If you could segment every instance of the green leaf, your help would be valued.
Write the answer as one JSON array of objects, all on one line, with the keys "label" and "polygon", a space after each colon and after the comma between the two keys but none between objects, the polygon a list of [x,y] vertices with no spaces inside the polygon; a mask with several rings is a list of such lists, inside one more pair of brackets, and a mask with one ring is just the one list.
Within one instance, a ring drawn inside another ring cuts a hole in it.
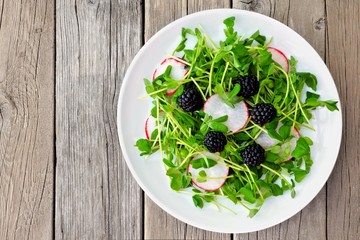
[{"label": "green leaf", "polygon": [[193,202],[196,207],[203,208],[204,204],[202,198],[201,199],[200,195],[197,195],[197,194],[193,196],[192,197]]},{"label": "green leaf", "polygon": [[166,165],[171,168],[175,168],[176,166],[172,163],[173,162],[165,158],[163,158],[163,163]]},{"label": "green leaf", "polygon": [[220,132],[225,133],[228,131],[228,127],[222,123],[216,122],[211,122],[210,121],[209,126],[212,130]]},{"label": "green leaf", "polygon": [[173,177],[177,177],[182,175],[182,173],[180,172],[181,171],[175,168],[169,168],[166,173],[167,176]]},{"label": "green leaf", "polygon": [[171,95],[175,98],[178,97],[183,93],[184,89],[184,85],[180,85],[173,95]]},{"label": "green leaf", "polygon": [[227,53],[225,51],[221,51],[221,52],[217,54],[213,60],[215,63],[219,62],[221,60],[225,57]]},{"label": "green leaf", "polygon": [[202,197],[205,201],[209,203],[210,202],[214,201],[214,197],[212,195],[206,194],[208,195],[203,195]]},{"label": "green leaf", "polygon": [[140,139],[136,141],[135,147],[136,145],[141,153],[142,151],[142,154],[147,154],[151,152],[152,144],[153,143],[146,139]]},{"label": "green leaf", "polygon": [[311,92],[307,92],[306,95],[307,96],[306,99],[305,103],[313,107],[324,106],[329,109],[328,110],[332,111],[339,110],[337,106],[338,101],[331,100],[319,101],[320,95]]},{"label": "green leaf", "polygon": [[294,174],[296,183],[297,182],[301,182],[303,178],[307,175],[307,171],[300,169],[296,168],[292,168],[291,170]]},{"label": "green leaf", "polygon": [[282,151],[282,147],[277,144],[273,146],[268,149],[271,153],[278,154]]},{"label": "green leaf", "polygon": [[269,151],[266,151],[265,154],[266,161],[273,162],[275,162],[281,159],[279,157],[278,155],[273,153]]},{"label": "green leaf", "polygon": [[320,96],[319,94],[318,96],[318,94],[307,91],[306,96],[306,104],[308,101],[308,99],[314,99],[318,100]]},{"label": "green leaf", "polygon": [[313,90],[316,91],[317,87],[317,80],[316,76],[311,73],[307,72],[299,72],[295,74],[298,76],[298,77],[303,79],[308,87],[309,87]]},{"label": "green leaf", "polygon": [[152,84],[150,80],[145,78],[143,79],[144,81],[145,86],[152,86]]},{"label": "green leaf", "polygon": [[303,138],[305,137],[301,137],[297,140],[296,145],[296,146],[292,153],[292,156],[296,158],[300,158],[307,154],[310,154],[310,149],[309,145],[305,139]]},{"label": "green leaf", "polygon": [[155,129],[154,130],[151,134],[150,138],[151,140],[155,140],[158,135],[158,129],[157,128]]},{"label": "green leaf", "polygon": [[217,161],[210,159],[206,158],[208,159],[202,158],[197,158],[199,159],[195,159],[191,161],[191,166],[195,169],[204,168],[208,168],[212,167],[217,164]]},{"label": "green leaf", "polygon": [[237,195],[236,197],[237,193],[236,190],[227,182],[226,181],[225,185],[223,185],[221,189],[224,193],[224,195],[228,198],[235,204],[238,202]]},{"label": "green leaf", "polygon": [[189,28],[182,28],[182,33],[181,34],[183,38],[185,38],[187,34],[195,36],[195,34],[193,30]]},{"label": "green leaf", "polygon": [[[149,84],[145,83],[145,89],[147,94],[150,94],[155,91],[154,86],[151,84]],[[147,79],[144,79],[145,82],[146,80],[149,81]]]},{"label": "green leaf", "polygon": [[155,105],[151,110],[151,116],[155,118],[157,118],[157,108]]},{"label": "green leaf", "polygon": [[222,116],[213,120],[215,122],[224,122],[228,120],[228,115],[223,115],[225,116]]},{"label": "green leaf", "polygon": [[313,145],[313,141],[308,137],[304,136],[302,137],[310,147],[311,146]]},{"label": "green leaf", "polygon": [[200,193],[202,192],[198,189],[194,188],[191,190],[196,193]]},{"label": "green leaf", "polygon": [[245,187],[241,187],[243,188],[240,188],[239,192],[244,195],[244,200],[248,201],[250,203],[254,203],[256,202],[256,198],[254,196],[253,192],[247,188]]},{"label": "green leaf", "polygon": [[206,179],[207,175],[206,172],[203,170],[202,169],[199,173],[197,178],[195,179],[199,182],[205,182],[208,180]]},{"label": "green leaf", "polygon": [[203,170],[202,169],[199,173],[199,176],[204,177],[204,178],[208,176],[207,175],[205,171]]},{"label": "green leaf", "polygon": [[182,188],[186,188],[191,186],[192,179],[190,178],[192,177],[188,177],[184,175],[182,177]]},{"label": "green leaf", "polygon": [[308,155],[304,156],[304,157],[306,172],[309,173],[312,165],[313,165],[313,161],[310,156],[311,155]]},{"label": "green leaf", "polygon": [[312,107],[315,107],[322,106],[322,104],[319,100],[319,98],[320,96],[316,94],[309,92],[308,91],[306,95],[307,97],[305,103],[308,105]]},{"label": "green leaf", "polygon": [[186,41],[187,41],[187,38],[183,38],[185,39],[182,39],[178,46],[176,47],[175,52],[179,52],[183,50],[184,50]]},{"label": "green leaf", "polygon": [[250,38],[251,38],[258,42],[259,44],[264,45],[265,41],[266,41],[266,37],[261,35],[260,34],[259,30],[258,30],[253,34],[252,34]]},{"label": "green leaf", "polygon": [[290,68],[290,72],[296,72],[296,70],[297,60],[292,56],[291,55],[289,62]]},{"label": "green leaf", "polygon": [[269,129],[268,132],[268,134],[271,138],[281,141],[283,140],[282,136],[277,133],[275,129]]},{"label": "green leaf", "polygon": [[195,57],[195,53],[194,51],[189,49],[185,49],[184,51],[185,57],[188,61],[192,62],[193,61]]},{"label": "green leaf", "polygon": [[260,209],[253,208],[255,209],[250,209],[249,212],[248,217],[252,218],[253,217],[257,214]]},{"label": "green leaf", "polygon": [[237,83],[232,90],[228,95],[228,98],[231,99],[235,97],[239,93],[241,88],[240,84]]},{"label": "green leaf", "polygon": [[275,119],[270,122],[265,124],[264,127],[268,130],[272,129],[276,129],[278,125],[279,121],[276,117]]},{"label": "green leaf", "polygon": [[227,26],[226,27],[230,28],[228,27],[233,27],[234,25],[235,17],[233,16],[231,17],[229,17],[225,19],[224,19],[223,23]]},{"label": "green leaf", "polygon": [[294,198],[295,198],[296,194],[295,189],[291,189],[291,197]]},{"label": "green leaf", "polygon": [[183,176],[181,175],[173,177],[172,177],[170,181],[170,186],[173,190],[178,191],[182,188],[183,184]]},{"label": "green leaf", "polygon": [[278,185],[274,183],[275,184],[271,184],[270,186],[272,193],[274,196],[278,196],[283,194],[283,189]]},{"label": "green leaf", "polygon": [[287,139],[290,135],[291,130],[291,126],[283,125],[279,128],[279,135],[280,135],[282,139]]},{"label": "green leaf", "polygon": [[224,31],[225,35],[228,37],[232,34],[233,34],[234,31],[233,26],[234,28],[235,17],[233,16],[228,18],[227,18],[222,22],[225,24],[226,28]]},{"label": "green leaf", "polygon": [[323,102],[328,109],[328,110],[332,111],[339,110],[337,106],[337,101],[329,100],[325,101],[323,101]]},{"label": "green leaf", "polygon": [[233,101],[230,99],[229,98],[224,89],[222,85],[221,84],[217,84],[214,88],[214,92],[218,94],[219,94],[219,95],[224,102],[224,103],[233,108],[234,108],[234,103],[241,101],[241,98],[237,98],[237,99]]},{"label": "green leaf", "polygon": [[245,141],[249,140],[250,138],[246,133],[242,132],[239,132],[233,135],[233,136],[236,140]]},{"label": "green leaf", "polygon": [[262,68],[263,66],[264,71],[267,71],[264,69],[268,69],[268,65],[269,67],[272,63],[273,65],[273,61],[271,53],[266,50],[260,51],[262,50],[259,50],[260,54],[258,58],[258,63]]}]

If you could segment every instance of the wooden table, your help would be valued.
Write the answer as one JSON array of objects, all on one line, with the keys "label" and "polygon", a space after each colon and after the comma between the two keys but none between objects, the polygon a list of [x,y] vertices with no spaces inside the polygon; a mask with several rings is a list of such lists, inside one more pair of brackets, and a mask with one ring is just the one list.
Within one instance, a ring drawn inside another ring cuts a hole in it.
[{"label": "wooden table", "polygon": [[[176,239],[347,239],[352,240],[360,238],[360,147],[360,112],[360,50],[360,2],[356,0],[223,0],[169,0],[39,0],[35,1],[1,0],[0,5],[0,239]],[[337,163],[327,184],[313,201],[303,210],[287,221],[266,230],[247,234],[221,234],[200,230],[177,220],[160,209],[142,192],[129,172],[121,154],[116,127],[116,111],[119,92],[124,74],[133,57],[145,42],[159,29],[179,17],[200,10],[223,7],[245,9],[268,15],[288,25],[305,38],[320,54],[332,73],[341,97],[344,123],[342,144]]]}]

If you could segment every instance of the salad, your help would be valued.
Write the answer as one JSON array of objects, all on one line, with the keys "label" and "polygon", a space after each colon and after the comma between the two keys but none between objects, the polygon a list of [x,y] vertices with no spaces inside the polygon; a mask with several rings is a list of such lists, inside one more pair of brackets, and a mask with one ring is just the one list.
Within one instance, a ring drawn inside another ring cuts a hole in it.
[{"label": "salad", "polygon": [[[325,107],[331,111],[338,110],[336,100],[322,100],[316,92],[317,84],[316,76],[308,72],[298,72],[296,68],[297,60],[292,55],[289,60],[280,50],[271,46],[271,39],[267,39],[257,30],[250,36],[240,35],[234,29],[235,17],[229,17],[223,21],[225,38],[218,43],[214,42],[201,27],[193,29],[183,28],[181,34],[181,40],[174,52],[161,62],[149,80],[145,77],[144,82],[147,95],[152,101],[152,109],[144,124],[145,131],[144,138],[138,139],[135,144],[138,148],[142,157],[159,151],[164,164],[171,188],[182,193],[191,193],[194,206],[202,208],[207,202],[235,213],[237,212],[220,203],[219,198],[228,198],[235,204],[240,204],[249,211],[249,217],[255,216],[267,198],[289,192],[293,198],[296,194],[295,187],[310,172],[313,161],[311,157],[312,139],[301,134],[301,130],[305,128],[315,131],[311,123],[312,111],[319,107]],[[188,38],[194,38],[197,44],[189,46]]]}]

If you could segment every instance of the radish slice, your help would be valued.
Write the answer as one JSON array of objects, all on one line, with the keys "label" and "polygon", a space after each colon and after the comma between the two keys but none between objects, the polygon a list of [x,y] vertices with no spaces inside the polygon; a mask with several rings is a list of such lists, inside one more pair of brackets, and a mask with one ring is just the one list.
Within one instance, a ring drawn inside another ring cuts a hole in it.
[{"label": "radish slice", "polygon": [[[152,132],[157,128],[157,126],[156,121],[158,120],[151,115],[149,115],[145,122],[145,134],[147,139],[150,140]],[[163,116],[163,112],[161,111],[159,115],[159,119],[161,120]]]},{"label": "radish slice", "polygon": [[154,117],[150,115],[146,120],[145,123],[145,134],[147,139],[150,140],[151,134],[156,128],[156,118],[154,118]]},{"label": "radish slice", "polygon": [[[255,141],[256,143],[260,145],[265,149],[267,149],[279,143],[279,141],[270,137],[267,133],[264,132],[263,131]],[[299,139],[300,135],[299,131],[298,131],[295,127],[291,133],[293,137],[293,138],[290,139],[290,141],[285,143],[281,145],[281,150],[279,154],[279,156],[285,155],[285,151],[287,147],[290,147],[290,154],[295,149],[297,140]],[[291,154],[290,156],[285,156],[283,162],[290,160],[292,158]],[[281,124],[279,124],[277,128],[277,131],[281,126]]]},{"label": "radish slice", "polygon": [[249,112],[247,106],[247,104],[243,101],[235,104],[233,108],[227,105],[221,98],[217,93],[208,98],[204,105],[203,111],[208,114],[214,119],[218,118],[227,114],[228,118],[224,123],[233,134],[241,130],[245,126],[248,121],[249,117]]},{"label": "radish slice", "polygon": [[278,49],[272,47],[268,47],[268,51],[272,54],[272,59],[276,62],[287,72],[289,71],[289,65],[287,57],[285,56],[283,52],[282,52]]},{"label": "radish slice", "polygon": [[[199,154],[194,157],[193,160],[201,158],[204,158],[204,154],[208,159],[211,159],[217,161],[218,163],[213,166],[209,168],[200,168],[196,169],[192,167],[191,162],[188,166],[188,172],[190,172],[192,176],[192,181],[194,185],[200,189],[208,191],[215,191],[222,187],[226,180],[229,172],[229,167],[225,165],[223,160],[217,155],[209,152],[204,152],[201,153],[203,154]],[[205,172],[208,179],[207,180],[203,182],[199,182],[197,179],[200,171],[204,171]]]},{"label": "radish slice", "polygon": [[[160,75],[163,74],[168,66],[172,66],[170,77],[175,80],[183,80],[186,75],[188,71],[189,70],[185,69],[186,65],[183,63],[175,59],[170,57],[163,60],[163,61],[155,70],[153,74],[153,80]],[[166,94],[169,96],[175,93],[177,89],[177,88],[173,89],[169,89]]]}]

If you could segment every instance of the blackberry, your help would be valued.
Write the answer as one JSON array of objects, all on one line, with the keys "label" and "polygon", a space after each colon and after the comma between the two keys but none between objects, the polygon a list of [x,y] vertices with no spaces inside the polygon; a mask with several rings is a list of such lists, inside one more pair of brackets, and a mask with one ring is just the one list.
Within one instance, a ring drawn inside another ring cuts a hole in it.
[{"label": "blackberry", "polygon": [[253,167],[260,165],[265,159],[265,151],[259,144],[255,143],[253,143],[240,152],[240,154],[243,159],[244,164]]},{"label": "blackberry", "polygon": [[262,125],[271,121],[275,118],[277,113],[275,108],[274,108],[272,104],[268,103],[260,103],[255,105],[251,112],[251,117],[253,121],[257,124]]},{"label": "blackberry", "polygon": [[212,131],[210,131],[205,135],[204,142],[203,142],[210,152],[221,152],[224,148],[227,142],[227,140],[224,134],[220,132]]},{"label": "blackberry", "polygon": [[177,101],[178,106],[187,112],[192,112],[198,110],[200,110],[202,107],[204,102],[200,93],[196,89],[192,88],[185,88],[183,92],[178,98]]},{"label": "blackberry", "polygon": [[258,81],[256,76],[252,75],[247,75],[249,76],[241,76],[237,79],[234,82],[234,84],[238,83],[241,87],[240,91],[238,94],[238,96],[243,96],[244,98],[248,98],[258,93],[259,89],[259,81]]}]

